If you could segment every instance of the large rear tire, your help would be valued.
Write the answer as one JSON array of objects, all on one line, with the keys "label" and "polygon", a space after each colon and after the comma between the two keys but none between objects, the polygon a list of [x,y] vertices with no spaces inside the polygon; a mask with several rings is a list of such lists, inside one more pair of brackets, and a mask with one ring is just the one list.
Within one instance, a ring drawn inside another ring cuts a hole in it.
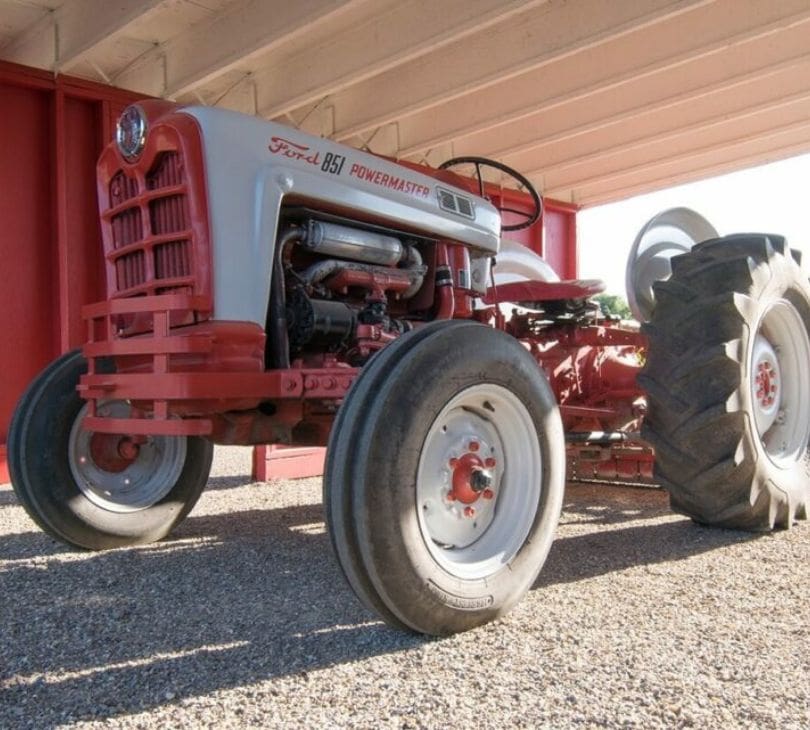
[{"label": "large rear tire", "polygon": [[[86,362],[77,350],[55,360],[32,382],[18,404],[9,429],[8,458],[12,484],[18,498],[34,521],[48,534],[73,546],[96,550],[152,542],[162,538],[190,512],[207,482],[214,446],[204,439],[181,437],[149,437],[142,443],[107,435],[88,433],[79,427],[87,406],[75,390],[80,377],[86,370]],[[106,402],[99,412],[115,417],[128,416],[129,406],[121,402]]]},{"label": "large rear tire", "polygon": [[655,474],[670,494],[672,509],[702,523],[754,531],[789,527],[797,519],[806,519],[810,490],[810,461],[807,456],[810,426],[810,285],[782,237],[743,233],[698,244],[691,252],[672,259],[672,278],[654,285],[655,307],[650,323],[643,328],[649,340],[649,353],[639,381],[648,393],[649,407],[642,433],[656,449]]},{"label": "large rear tire", "polygon": [[564,439],[556,402],[547,381],[534,360],[517,341],[503,333],[473,322],[436,323],[396,340],[366,366],[345,400],[330,436],[324,487],[328,526],[336,554],[347,579],[360,600],[394,626],[426,634],[443,635],[470,629],[504,614],[528,591],[546,559],[560,512],[564,483]]}]

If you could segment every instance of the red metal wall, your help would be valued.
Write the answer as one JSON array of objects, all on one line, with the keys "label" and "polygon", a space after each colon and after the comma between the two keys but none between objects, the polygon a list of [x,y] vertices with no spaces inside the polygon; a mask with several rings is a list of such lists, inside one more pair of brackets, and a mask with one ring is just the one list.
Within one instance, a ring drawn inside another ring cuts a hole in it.
[{"label": "red metal wall", "polygon": [[16,402],[28,382],[46,363],[64,351],[81,344],[84,334],[79,312],[82,304],[104,296],[95,189],[95,160],[121,109],[134,98],[131,93],[66,77],[56,78],[42,71],[0,62],[0,251],[3,284],[0,288],[0,330],[4,334],[0,357],[0,481],[6,481],[5,446],[9,421]]},{"label": "red metal wall", "polygon": [[[3,284],[0,288],[0,331],[4,335],[0,356],[0,483],[8,480],[5,461],[5,445],[9,422],[16,402],[30,380],[48,362],[64,351],[83,344],[84,332],[80,315],[81,305],[104,297],[104,282],[95,187],[95,160],[111,134],[120,111],[138,97],[122,90],[69,77],[56,77],[46,72],[0,61],[0,268]],[[530,240],[565,279],[576,276],[575,208],[548,201],[542,232],[534,230]],[[262,478],[321,472],[322,450],[287,450],[258,448],[254,460],[256,473]]]}]

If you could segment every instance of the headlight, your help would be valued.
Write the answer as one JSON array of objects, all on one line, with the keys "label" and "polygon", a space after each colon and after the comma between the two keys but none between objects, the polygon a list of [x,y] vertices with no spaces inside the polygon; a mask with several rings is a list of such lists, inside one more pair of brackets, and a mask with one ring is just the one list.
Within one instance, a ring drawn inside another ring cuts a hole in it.
[{"label": "headlight", "polygon": [[129,162],[134,162],[142,152],[145,143],[147,132],[147,122],[146,117],[141,107],[137,105],[130,105],[122,113],[117,123],[116,130],[116,142],[121,155]]}]

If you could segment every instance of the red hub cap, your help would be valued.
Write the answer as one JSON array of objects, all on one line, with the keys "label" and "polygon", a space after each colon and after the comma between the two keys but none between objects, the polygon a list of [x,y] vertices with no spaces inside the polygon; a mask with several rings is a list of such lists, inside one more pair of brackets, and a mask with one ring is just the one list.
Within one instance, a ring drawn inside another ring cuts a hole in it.
[{"label": "red hub cap", "polygon": [[[481,498],[490,500],[494,497],[494,491],[490,488],[493,481],[491,470],[496,464],[495,459],[490,457],[483,460],[477,453],[481,447],[477,442],[473,441],[468,446],[469,451],[457,458],[451,458],[448,463],[452,470],[451,489],[447,495],[449,501],[459,501],[466,505],[471,505]],[[464,515],[468,517],[474,517],[475,510],[469,507],[464,510]]]},{"label": "red hub cap", "polygon": [[755,378],[756,392],[756,398],[764,408],[773,404],[778,390],[778,380],[777,373],[772,363],[768,360],[759,361]]},{"label": "red hub cap", "polygon": [[90,455],[96,465],[105,471],[112,473],[119,473],[125,470],[138,456],[140,452],[140,446],[130,437],[111,434],[93,433],[90,438]]}]

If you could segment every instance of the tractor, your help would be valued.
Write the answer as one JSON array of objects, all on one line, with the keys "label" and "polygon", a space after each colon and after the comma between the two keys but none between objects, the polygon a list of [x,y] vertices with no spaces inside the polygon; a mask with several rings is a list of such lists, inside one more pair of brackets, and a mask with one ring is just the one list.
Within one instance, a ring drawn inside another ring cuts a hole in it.
[{"label": "tractor", "polygon": [[327,445],[322,501],[332,546],[346,580],[362,602],[394,627],[435,636],[463,631],[500,617],[526,595],[544,564],[558,523],[566,477],[656,483],[668,490],[673,509],[705,524],[756,531],[786,528],[806,517],[810,486],[810,288],[797,254],[777,235],[745,234],[718,237],[705,220],[685,209],[667,210],[642,229],[629,262],[630,301],[642,327],[603,314],[592,298],[604,288],[600,281],[561,281],[544,259],[513,237],[540,219],[544,202],[529,180],[499,162],[476,157],[450,159],[436,169],[384,158],[267,121],[219,109],[146,101],[127,107],[98,162],[96,175],[108,298],[84,307],[87,342],[46,366],[21,397],[9,430],[8,455],[13,487],[28,513],[45,532],[74,547],[97,550],[161,540],[189,513],[207,483],[214,444]]}]

